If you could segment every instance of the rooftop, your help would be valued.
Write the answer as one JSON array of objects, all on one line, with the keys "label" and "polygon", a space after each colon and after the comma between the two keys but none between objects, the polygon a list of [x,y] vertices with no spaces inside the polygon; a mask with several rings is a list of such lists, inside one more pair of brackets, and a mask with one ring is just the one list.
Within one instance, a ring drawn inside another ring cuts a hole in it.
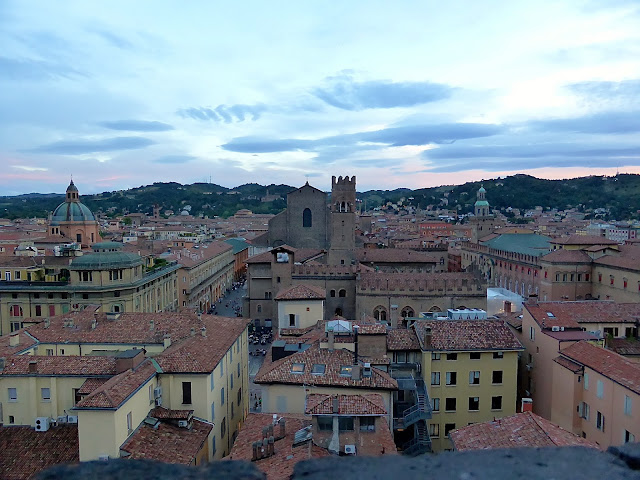
[{"label": "rooftop", "polygon": [[[350,415],[354,416],[363,415],[377,415],[382,416],[388,413],[381,394],[347,395],[337,394],[333,395],[323,394],[307,394],[306,399],[305,414],[312,415]],[[337,400],[338,411],[334,411],[334,400]]]},{"label": "rooftop", "polygon": [[555,326],[570,328],[581,328],[581,324],[588,323],[626,323],[635,324],[636,319],[640,316],[640,303],[615,303],[611,301],[593,301],[543,302],[533,304],[525,303],[524,307],[542,328],[551,328]]},{"label": "rooftop", "polygon": [[550,238],[539,234],[516,234],[504,233],[483,243],[491,248],[508,252],[518,253],[527,255],[536,256],[544,255],[550,251]]},{"label": "rooftop", "polygon": [[421,347],[414,329],[393,329],[388,331],[387,336],[387,350],[391,351],[400,350],[420,350]]},{"label": "rooftop", "polygon": [[[494,350],[500,351],[507,350],[522,350],[523,347],[503,320],[416,320],[413,326],[423,350],[446,351]],[[431,335],[430,346],[425,343],[425,335],[427,326],[431,328]]]},{"label": "rooftop", "polygon": [[531,412],[525,412],[492,421],[470,425],[450,432],[450,437],[455,449],[459,451],[501,448],[541,447],[556,446],[580,446],[594,448],[598,448],[597,444],[565,430],[559,426]]},{"label": "rooftop", "polygon": [[322,288],[310,285],[295,285],[279,291],[275,297],[275,300],[321,300],[326,298],[326,292]]}]

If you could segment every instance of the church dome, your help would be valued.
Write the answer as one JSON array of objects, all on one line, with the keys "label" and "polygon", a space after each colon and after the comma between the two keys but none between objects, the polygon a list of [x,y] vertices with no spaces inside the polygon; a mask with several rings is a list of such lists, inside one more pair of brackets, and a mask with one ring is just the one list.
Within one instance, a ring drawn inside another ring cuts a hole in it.
[{"label": "church dome", "polygon": [[60,223],[58,222],[95,222],[95,217],[88,207],[79,201],[79,195],[78,190],[72,180],[67,188],[65,202],[61,203],[54,211],[52,215],[51,222],[55,225]]},{"label": "church dome", "polygon": [[478,193],[486,193],[486,191],[482,185],[478,191]]}]

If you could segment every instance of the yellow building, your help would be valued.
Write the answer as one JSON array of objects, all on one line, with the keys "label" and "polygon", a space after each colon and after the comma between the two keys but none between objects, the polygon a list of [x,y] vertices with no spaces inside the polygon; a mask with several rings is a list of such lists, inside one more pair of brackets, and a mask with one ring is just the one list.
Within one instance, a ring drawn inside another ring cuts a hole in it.
[{"label": "yellow building", "polygon": [[[81,461],[120,456],[121,447],[127,443],[127,456],[141,455],[141,443],[161,441],[145,430],[133,440],[132,435],[142,426],[160,422],[164,424],[176,420],[176,425],[166,425],[162,428],[189,452],[183,459],[188,464],[224,457],[230,450],[249,408],[248,351],[248,325],[246,320],[182,313],[101,313],[98,306],[52,318],[0,339],[0,400],[5,424],[53,427],[57,421],[78,424]],[[167,415],[156,409],[161,407],[175,413]],[[195,443],[201,446],[195,451],[186,447]],[[190,425],[184,432],[181,426]],[[188,423],[177,423],[178,418]],[[193,430],[197,435],[187,436]]]},{"label": "yellow building", "polygon": [[324,319],[324,300],[326,296],[324,289],[315,286],[302,284],[289,287],[280,291],[275,297],[277,311],[279,334],[284,330],[297,329],[304,329],[316,325],[318,321]]},{"label": "yellow building", "polygon": [[433,321],[416,321],[413,325],[422,350],[422,377],[426,385],[431,406],[431,418],[425,420],[434,451],[450,450],[452,446],[448,434],[454,429],[474,423],[484,422],[516,413],[516,403],[518,355],[524,348],[502,320],[437,320]]}]

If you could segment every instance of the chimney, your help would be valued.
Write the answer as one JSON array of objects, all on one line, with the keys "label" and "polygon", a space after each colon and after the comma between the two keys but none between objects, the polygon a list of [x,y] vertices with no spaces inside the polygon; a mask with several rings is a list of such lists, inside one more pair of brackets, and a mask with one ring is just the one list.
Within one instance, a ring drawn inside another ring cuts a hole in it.
[{"label": "chimney", "polygon": [[532,412],[533,410],[533,400],[530,398],[522,398],[521,401],[521,412]]},{"label": "chimney", "polygon": [[6,358],[4,357],[0,357],[0,372],[2,372],[5,366],[6,362]]},{"label": "chimney", "polygon": [[256,442],[256,448],[257,452],[256,459],[259,460],[263,458],[264,458],[264,454],[263,443],[260,439]]},{"label": "chimney", "polygon": [[164,347],[165,349],[171,346],[171,337],[169,334],[165,334],[163,339],[164,343]]},{"label": "chimney", "polygon": [[49,318],[45,318],[44,321],[44,328],[49,328],[50,326],[50,320]]},{"label": "chimney", "polygon": [[202,317],[202,312],[198,311],[197,314],[198,320],[201,321]]},{"label": "chimney", "polygon": [[425,328],[424,339],[425,348],[429,349],[431,348],[432,340],[432,330],[430,326],[426,326]]},{"label": "chimney", "polygon": [[333,397],[332,402],[332,413],[337,414],[339,414],[339,399],[337,395]]},{"label": "chimney", "polygon": [[354,325],[353,327],[354,335],[354,365],[357,366],[359,365],[358,344],[358,332],[360,327],[358,325]]},{"label": "chimney", "polygon": [[149,322],[150,330],[154,331],[153,330],[155,329],[155,323],[153,319],[152,318]]},{"label": "chimney", "polygon": [[391,305],[390,312],[390,316],[391,328],[393,329],[397,329],[397,323],[398,305]]},{"label": "chimney", "polygon": [[328,332],[328,347],[329,351],[333,351],[334,349],[334,342],[335,338],[334,335],[333,327],[329,327]]},{"label": "chimney", "polygon": [[206,334],[206,328],[204,325],[201,329],[201,335],[204,337],[208,336]]},{"label": "chimney", "polygon": [[94,317],[92,320],[91,327],[92,330],[96,330],[95,329],[97,325],[97,321]]},{"label": "chimney", "polygon": [[252,443],[252,461],[256,461],[258,458],[258,443],[259,442],[255,441],[253,442]]},{"label": "chimney", "polygon": [[352,367],[351,378],[354,380],[360,380],[360,365],[355,365]]},{"label": "chimney", "polygon": [[512,305],[510,301],[505,301],[504,304],[504,313],[511,313],[512,309]]},{"label": "chimney", "polygon": [[286,435],[286,422],[284,418],[280,418],[279,422],[278,420],[279,428],[279,436],[280,438],[284,438]]},{"label": "chimney", "polygon": [[270,436],[268,440],[268,443],[267,454],[270,456],[274,455],[274,437],[272,436]]},{"label": "chimney", "polygon": [[16,347],[19,345],[20,341],[19,337],[19,333],[15,333],[10,336],[10,341],[9,343],[10,347]]},{"label": "chimney", "polygon": [[191,327],[190,332],[191,336],[195,336],[195,328],[193,327]]},{"label": "chimney", "polygon": [[532,305],[537,305],[538,301],[538,295],[534,293],[535,294],[530,294],[528,298],[527,304]]},{"label": "chimney", "polygon": [[38,371],[37,361],[33,360],[34,361],[29,361],[28,368],[28,372],[31,373],[37,373]]}]

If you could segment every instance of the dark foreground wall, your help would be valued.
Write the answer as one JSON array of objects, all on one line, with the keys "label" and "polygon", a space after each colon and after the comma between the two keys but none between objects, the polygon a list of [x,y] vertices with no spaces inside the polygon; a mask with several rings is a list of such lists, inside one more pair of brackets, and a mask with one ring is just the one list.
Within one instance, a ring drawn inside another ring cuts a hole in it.
[{"label": "dark foreground wall", "polygon": [[[621,447],[612,447],[606,453],[580,447],[527,449],[495,450],[444,453],[439,455],[410,458],[400,456],[372,457],[333,457],[301,462],[296,465],[292,479],[319,480],[329,479],[396,480],[450,479],[463,480],[511,480],[590,479],[601,480],[640,479],[640,444],[628,444]],[[64,479],[84,480],[91,479],[109,480],[116,479],[200,479],[225,480],[229,479],[256,480],[266,478],[252,463],[236,461],[221,461],[194,468],[144,461],[114,460],[107,462],[93,462],[72,466],[60,466],[41,473],[37,478],[41,480]]]}]

